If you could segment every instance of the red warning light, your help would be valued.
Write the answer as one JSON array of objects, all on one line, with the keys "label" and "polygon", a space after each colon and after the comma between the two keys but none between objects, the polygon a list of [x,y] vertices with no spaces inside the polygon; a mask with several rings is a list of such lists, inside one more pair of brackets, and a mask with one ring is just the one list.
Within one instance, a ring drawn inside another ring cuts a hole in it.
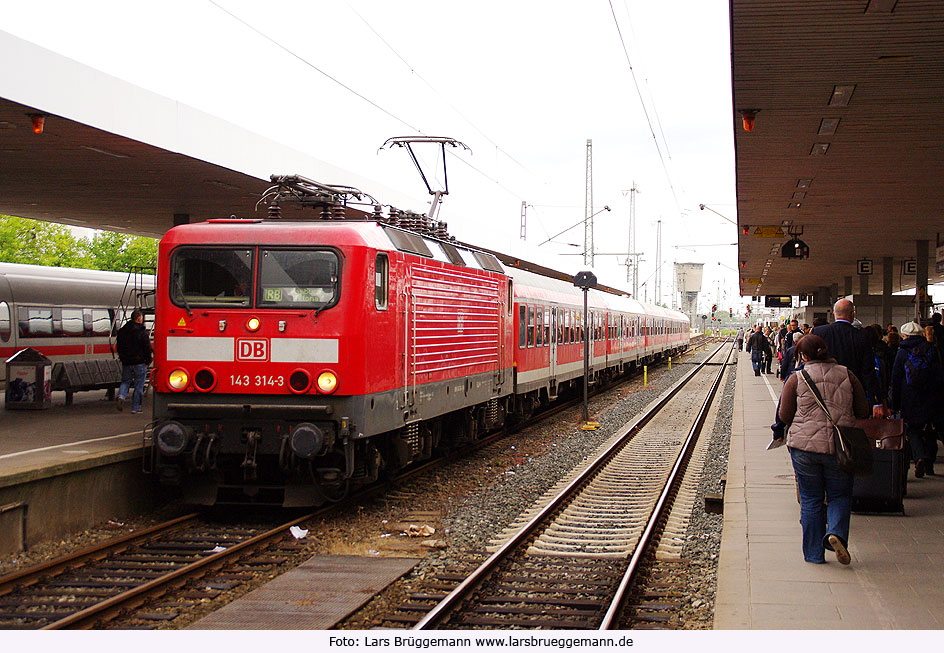
[{"label": "red warning light", "polygon": [[45,116],[41,114],[28,114],[32,122],[32,129],[35,135],[42,134],[44,129],[44,124]]}]

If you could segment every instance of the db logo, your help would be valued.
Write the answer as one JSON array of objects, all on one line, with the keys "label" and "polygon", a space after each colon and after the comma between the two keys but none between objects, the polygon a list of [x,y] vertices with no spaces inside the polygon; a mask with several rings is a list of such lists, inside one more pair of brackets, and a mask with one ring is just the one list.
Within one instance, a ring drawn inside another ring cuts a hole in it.
[{"label": "db logo", "polygon": [[268,357],[268,342],[264,339],[237,339],[236,344],[237,349],[236,360],[242,360],[265,361]]}]

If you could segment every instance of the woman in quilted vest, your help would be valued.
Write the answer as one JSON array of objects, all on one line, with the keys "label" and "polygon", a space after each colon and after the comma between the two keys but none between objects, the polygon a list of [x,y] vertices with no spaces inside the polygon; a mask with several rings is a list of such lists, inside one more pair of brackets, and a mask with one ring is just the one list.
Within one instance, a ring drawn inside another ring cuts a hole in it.
[{"label": "woman in quilted vest", "polygon": [[[779,414],[781,421],[789,425],[787,441],[796,476],[801,508],[802,544],[804,559],[811,563],[825,563],[825,549],[833,550],[840,564],[849,564],[848,541],[854,475],[838,469],[833,441],[833,428],[823,409],[819,405],[803,373],[795,373],[784,383]],[[815,335],[805,335],[796,347],[804,370],[818,390],[832,417],[839,426],[854,426],[857,418],[869,417],[871,410],[861,383],[848,369],[829,357],[825,340]]]}]

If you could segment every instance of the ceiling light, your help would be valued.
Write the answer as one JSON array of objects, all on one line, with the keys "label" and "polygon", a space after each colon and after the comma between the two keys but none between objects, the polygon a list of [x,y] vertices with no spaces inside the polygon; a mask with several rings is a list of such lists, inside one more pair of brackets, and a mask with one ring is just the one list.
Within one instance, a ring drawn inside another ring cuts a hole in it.
[{"label": "ceiling light", "polygon": [[848,106],[856,86],[854,85],[835,85],[827,106],[835,107],[844,106]]},{"label": "ceiling light", "polygon": [[840,118],[823,118],[818,131],[818,135],[834,135],[840,122]]},{"label": "ceiling light", "polygon": [[781,226],[789,226],[792,224],[792,220],[784,220],[781,222]]},{"label": "ceiling light", "polygon": [[128,155],[110,151],[103,149],[91,146],[86,145],[82,145],[81,147],[90,151],[98,153],[116,158],[129,158]]},{"label": "ceiling light", "polygon": [[892,13],[896,5],[898,0],[869,0],[869,3],[866,9],[866,13]]},{"label": "ceiling light", "polygon": [[800,208],[801,204],[800,202],[791,202],[788,204],[788,208]]},{"label": "ceiling light", "polygon": [[802,191],[798,191],[793,193],[792,198],[797,201],[805,199],[806,193],[807,192]]},{"label": "ceiling light", "polygon": [[829,143],[815,143],[812,147],[810,153],[811,156],[824,155],[827,153],[829,147]]},{"label": "ceiling light", "polygon": [[797,182],[797,189],[807,190],[809,189],[812,181],[812,179],[799,179]]}]

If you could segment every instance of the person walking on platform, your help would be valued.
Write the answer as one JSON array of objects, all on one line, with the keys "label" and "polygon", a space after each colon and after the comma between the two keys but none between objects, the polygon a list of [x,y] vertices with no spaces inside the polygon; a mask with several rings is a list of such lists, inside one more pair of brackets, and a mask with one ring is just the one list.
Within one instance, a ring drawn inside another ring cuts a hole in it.
[{"label": "person walking on platform", "polygon": [[796,346],[804,369],[788,378],[783,389],[779,414],[780,420],[789,426],[786,442],[795,471],[801,508],[802,548],[805,561],[818,564],[825,563],[825,550],[833,550],[840,564],[850,564],[848,544],[854,476],[838,468],[833,440],[833,425],[817,401],[817,392],[837,425],[854,426],[857,419],[869,416],[869,405],[862,385],[853,373],[830,357],[826,343],[821,337],[811,334],[803,337]]},{"label": "person walking on platform", "polygon": [[739,327],[736,336],[737,348],[739,352],[743,350],[744,339],[745,335],[743,327]]},{"label": "person walking on platform", "polygon": [[768,347],[765,352],[764,367],[766,374],[771,374],[771,368],[774,355],[774,344],[773,340],[774,336],[769,326],[763,328],[763,332],[768,342]]},{"label": "person walking on platform", "polygon": [[944,407],[944,372],[936,357],[933,345],[927,341],[924,331],[917,323],[909,322],[901,326],[900,333],[904,338],[899,347],[892,370],[891,387],[891,406],[894,411],[900,411],[905,424],[912,457],[915,463],[915,478],[921,478],[926,474],[934,475],[933,466],[937,452],[937,428],[941,426]]},{"label": "person walking on platform", "polygon": [[750,353],[755,376],[760,376],[762,367],[764,364],[764,354],[770,355],[770,348],[768,340],[761,331],[761,326],[757,325],[746,345],[746,351]]},{"label": "person walking on platform", "polygon": [[132,398],[132,414],[142,413],[142,400],[148,365],[152,359],[152,350],[148,334],[143,322],[143,312],[136,308],[131,314],[130,319],[119,329],[116,339],[116,348],[118,356],[122,364],[122,376],[116,400],[117,409],[121,411],[129,390],[133,382],[134,388]]},{"label": "person walking on platform", "polygon": [[874,372],[875,368],[873,354],[867,335],[860,329],[854,328],[855,308],[852,302],[846,299],[840,299],[834,304],[833,311],[835,319],[834,323],[814,328],[811,333],[820,337],[826,342],[828,350],[838,363],[848,368],[856,377],[865,389],[869,400],[873,404],[873,417],[886,417],[885,399],[882,395],[880,386]]}]

